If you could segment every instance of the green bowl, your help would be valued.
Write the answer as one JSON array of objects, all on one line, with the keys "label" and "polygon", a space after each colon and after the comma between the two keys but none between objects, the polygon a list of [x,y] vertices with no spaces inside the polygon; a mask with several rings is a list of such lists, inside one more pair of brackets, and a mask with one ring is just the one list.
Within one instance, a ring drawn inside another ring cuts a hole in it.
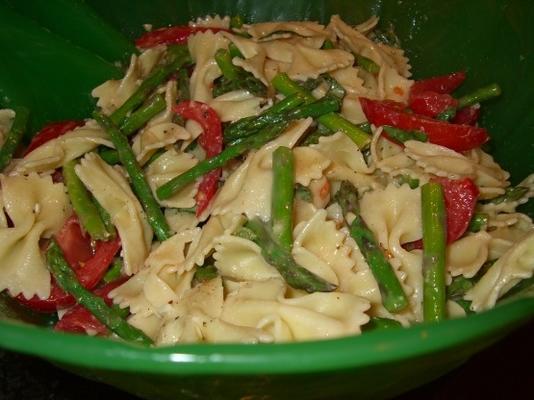
[{"label": "green bowl", "polygon": [[[485,107],[481,123],[491,131],[494,156],[512,175],[515,183],[532,171],[532,151],[534,147],[534,53],[534,10],[527,1],[513,0],[442,0],[278,1],[210,1],[48,0],[0,0],[0,107],[23,103],[32,110],[32,126],[35,130],[47,121],[87,117],[94,104],[89,95],[90,89],[103,81],[121,74],[116,62],[123,61],[133,49],[130,40],[142,31],[142,23],[152,23],[155,27],[173,23],[183,23],[194,17],[209,14],[241,14],[251,21],[306,18],[327,21],[330,15],[337,13],[349,22],[357,23],[375,13],[382,18],[381,23],[392,22],[412,62],[415,78],[465,69],[469,75],[464,91],[495,81],[501,84],[505,95]],[[3,303],[0,309],[0,347],[41,357],[83,376],[107,383],[145,398],[156,399],[201,398],[307,398],[387,398],[421,385],[449,371],[530,319],[534,314],[534,299],[523,299],[498,306],[493,310],[466,318],[390,331],[371,332],[361,336],[316,342],[262,345],[182,345],[164,348],[148,349],[105,339],[63,334],[15,320],[29,319]],[[533,216],[532,203],[523,210]]]}]

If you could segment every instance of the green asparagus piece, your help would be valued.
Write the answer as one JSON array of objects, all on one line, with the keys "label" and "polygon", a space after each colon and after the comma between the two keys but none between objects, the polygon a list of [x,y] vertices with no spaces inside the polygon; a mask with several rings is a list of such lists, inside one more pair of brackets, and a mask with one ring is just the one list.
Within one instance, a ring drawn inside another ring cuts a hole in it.
[{"label": "green asparagus piece", "polygon": [[354,214],[355,218],[351,223],[349,228],[351,236],[356,242],[375,278],[380,289],[384,306],[389,312],[397,312],[401,311],[408,306],[408,300],[391,264],[388,261],[374,235],[365,222],[359,213],[358,195],[355,187],[349,181],[343,181],[339,189],[334,198],[342,208],[344,215],[350,212]]},{"label": "green asparagus piece", "polygon": [[466,292],[472,288],[475,284],[476,280],[472,278],[466,278],[460,275],[461,276],[454,277],[450,285],[446,289],[448,299],[455,301],[463,299]]},{"label": "green asparagus piece", "polygon": [[404,184],[408,184],[411,189],[415,189],[419,187],[420,181],[419,183],[419,179],[415,178],[413,178],[410,176],[406,174],[401,174],[403,175],[398,175],[394,177],[395,182],[400,186]]},{"label": "green asparagus piece", "polygon": [[326,39],[323,44],[321,48],[321,49],[325,50],[334,49],[335,47],[333,43],[330,39]]},{"label": "green asparagus piece", "polygon": [[379,330],[385,330],[397,328],[401,328],[402,327],[401,323],[395,320],[389,318],[375,317],[371,317],[369,322],[362,327],[362,330],[365,332]]},{"label": "green asparagus piece", "polygon": [[234,43],[233,42],[229,44],[228,48],[230,55],[232,59],[236,57],[240,58],[244,58],[244,56]]},{"label": "green asparagus piece", "polygon": [[118,152],[121,163],[124,167],[130,178],[131,184],[146,213],[148,221],[159,241],[164,241],[172,236],[172,232],[166,221],[159,205],[155,199],[132,150],[125,135],[114,125],[110,118],[100,113],[96,112],[93,115],[99,124],[105,129]]},{"label": "green asparagus piece", "polygon": [[97,199],[92,196],[92,200],[96,207],[109,235],[110,240],[111,239],[115,238],[116,234],[116,230],[111,218],[110,214],[104,209],[98,201]]},{"label": "green asparagus piece", "polygon": [[101,298],[84,288],[78,280],[75,273],[66,261],[60,248],[56,242],[52,240],[46,254],[48,265],[51,272],[61,289],[70,294],[75,298],[77,302],[89,311],[101,322],[120,337],[125,340],[145,345],[149,345],[153,343],[143,332],[131,325],[126,321],[114,310],[106,305],[105,301]]},{"label": "green asparagus piece", "polygon": [[255,135],[241,140],[232,145],[227,147],[217,156],[201,161],[191,168],[159,187],[156,191],[156,195],[161,201],[169,198],[189,184],[193,182],[198,178],[213,170],[224,166],[228,161],[237,157],[249,150],[258,148],[281,134],[288,124],[282,123],[266,127]]},{"label": "green asparagus piece", "polygon": [[176,74],[177,78],[177,87],[178,91],[177,102],[180,102],[190,100],[190,79],[186,68],[180,68]]},{"label": "green asparagus piece", "polygon": [[231,80],[237,79],[239,75],[238,71],[238,67],[233,65],[232,60],[230,53],[226,50],[221,48],[217,50],[214,58],[222,73],[225,78]]},{"label": "green asparagus piece", "polygon": [[409,140],[414,140],[422,142],[428,142],[428,136],[423,132],[415,130],[413,131],[406,131],[401,129],[386,125],[384,125],[383,128],[384,130],[390,138],[398,142],[403,143]]},{"label": "green asparagus piece", "polygon": [[207,281],[215,278],[219,275],[218,272],[217,268],[213,265],[206,265],[208,266],[199,267],[197,268],[193,277],[193,281],[198,284],[199,283]]},{"label": "green asparagus piece", "polygon": [[357,54],[355,54],[356,61],[358,66],[359,66],[366,71],[372,74],[378,74],[380,71],[380,66],[377,64],[372,60],[371,59],[361,55]]},{"label": "green asparagus piece", "polygon": [[475,213],[472,218],[469,224],[468,229],[469,232],[478,232],[484,228],[488,223],[489,215],[485,213]]},{"label": "green asparagus piece", "polygon": [[143,166],[143,167],[147,167],[152,163],[155,161],[162,155],[166,152],[166,149],[164,148],[159,148],[153,153]]},{"label": "green asparagus piece", "polygon": [[0,172],[3,171],[10,162],[21,141],[26,128],[29,117],[29,112],[27,108],[23,107],[14,107],[12,111],[15,111],[15,117],[11,127],[0,150]]},{"label": "green asparagus piece", "polygon": [[495,83],[486,86],[478,89],[471,93],[461,97],[458,100],[458,109],[470,106],[474,104],[478,103],[497,97],[501,95],[501,89],[499,85]]},{"label": "green asparagus piece", "polygon": [[166,109],[166,103],[165,98],[161,95],[156,95],[145,104],[140,107],[134,112],[126,118],[120,128],[124,135],[129,136],[137,131],[147,123],[151,119]]},{"label": "green asparagus piece", "polygon": [[271,204],[272,224],[273,235],[280,245],[287,251],[291,251],[293,241],[292,236],[293,201],[294,193],[294,159],[292,150],[288,147],[280,146],[273,152],[272,159],[273,178]]},{"label": "green asparagus piece", "polygon": [[312,144],[318,144],[321,137],[330,136],[336,133],[334,132],[320,124],[317,124],[317,126],[315,130],[308,134],[302,142],[301,146],[308,146]]},{"label": "green asparagus piece", "polygon": [[108,164],[111,165],[115,165],[120,163],[118,152],[114,149],[103,146],[98,147],[98,152],[99,156]]},{"label": "green asparagus piece", "polygon": [[453,107],[447,107],[447,108],[436,116],[436,119],[442,121],[448,121],[455,117],[457,108]]},{"label": "green asparagus piece", "polygon": [[517,187],[512,187],[505,189],[505,193],[501,195],[490,200],[489,203],[494,204],[500,204],[504,202],[511,202],[516,201],[520,199],[528,193],[529,189],[528,187],[520,186],[515,186]]},{"label": "green asparagus piece", "polygon": [[532,289],[534,285],[534,276],[526,279],[521,280],[506,293],[503,296],[499,301],[515,298],[521,297],[521,295],[525,295],[527,292],[532,294]]},{"label": "green asparagus piece", "polygon": [[471,301],[462,299],[459,299],[455,301],[458,305],[462,307],[466,314],[467,315],[474,314],[474,311],[471,310]]},{"label": "green asparagus piece", "polygon": [[[318,122],[334,132],[340,131],[347,135],[360,149],[365,149],[369,144],[371,140],[370,135],[351,122],[338,114],[332,112],[321,116],[318,118]],[[309,103],[315,101],[314,97],[307,91],[302,88],[288,77],[286,73],[280,73],[275,76],[271,82],[275,89],[286,96],[296,93],[300,93]]]},{"label": "green asparagus piece", "polygon": [[123,262],[121,258],[117,257],[113,260],[113,261],[111,265],[106,273],[102,279],[106,284],[114,281],[120,278],[122,273],[123,266]]},{"label": "green asparagus piece", "polygon": [[224,140],[227,142],[231,142],[250,135],[260,129],[270,124],[272,124],[274,119],[278,118],[278,115],[288,111],[292,110],[301,105],[305,102],[305,98],[298,94],[294,94],[283,99],[259,115],[243,118],[229,125],[224,132]]},{"label": "green asparagus piece", "polygon": [[439,183],[429,182],[421,187],[422,205],[423,243],[423,271],[424,279],[423,298],[424,320],[436,322],[443,320],[446,316],[445,260],[446,246],[446,214],[444,201],[443,190]]},{"label": "green asparagus piece", "polygon": [[67,191],[73,207],[85,231],[90,235],[93,240],[108,240],[111,235],[107,230],[98,210],[89,193],[75,172],[76,161],[72,160],[63,165],[63,175],[67,189]]},{"label": "green asparagus piece", "polygon": [[257,237],[252,230],[244,226],[242,226],[237,229],[233,234],[234,236],[242,238],[248,240],[252,241],[256,241]]},{"label": "green asparagus piece", "polygon": [[154,69],[130,97],[115,111],[111,114],[110,118],[114,125],[118,125],[122,124],[128,114],[133,111],[144,102],[148,95],[170,75],[178,69],[186,64],[191,62],[191,60],[187,46],[177,45],[168,48],[169,62]]},{"label": "green asparagus piece", "polygon": [[231,17],[230,22],[230,28],[233,29],[239,29],[243,26],[244,22],[244,18],[240,15],[235,15]]},{"label": "green asparagus piece", "polygon": [[296,263],[290,252],[286,249],[274,239],[272,233],[263,222],[256,218],[247,222],[246,227],[253,231],[256,237],[256,242],[261,248],[262,255],[268,263],[275,267],[289,285],[296,289],[301,289],[310,293],[315,292],[329,292],[335,290],[336,286],[319,277]]}]

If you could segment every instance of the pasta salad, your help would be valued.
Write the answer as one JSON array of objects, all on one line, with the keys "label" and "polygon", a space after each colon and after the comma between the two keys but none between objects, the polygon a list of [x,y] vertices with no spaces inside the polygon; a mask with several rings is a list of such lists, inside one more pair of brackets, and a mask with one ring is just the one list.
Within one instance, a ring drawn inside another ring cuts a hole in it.
[{"label": "pasta salad", "polygon": [[421,80],[411,80],[411,66],[393,31],[379,31],[377,16],[353,27],[334,14],[327,25],[309,21],[245,23],[238,17],[205,17],[181,26],[150,30],[135,41],[140,53],[133,55],[122,79],[106,81],[91,92],[98,105],[91,119],[51,123],[38,132],[24,152],[19,149],[29,112],[23,108],[0,110],[0,185],[0,289],[26,308],[52,315],[55,330],[116,337],[148,345],[200,342],[265,343],[324,339],[447,319],[489,309],[504,298],[532,293],[534,265],[534,225],[528,216],[515,210],[534,196],[534,173],[512,188],[509,174],[485,151],[490,135],[478,122],[482,102],[500,95],[500,87],[494,83],[461,97],[452,95],[467,77],[463,71]]}]

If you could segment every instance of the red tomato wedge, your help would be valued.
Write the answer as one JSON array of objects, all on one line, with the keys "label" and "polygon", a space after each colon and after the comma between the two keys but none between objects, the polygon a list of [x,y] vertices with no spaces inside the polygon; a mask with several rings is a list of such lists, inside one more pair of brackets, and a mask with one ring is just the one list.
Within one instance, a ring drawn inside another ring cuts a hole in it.
[{"label": "red tomato wedge", "polygon": [[482,128],[439,121],[423,116],[403,111],[397,106],[392,106],[390,101],[377,101],[364,98],[360,98],[360,102],[363,110],[369,122],[377,126],[389,125],[398,128],[406,130],[418,130],[426,133],[430,142],[439,145],[449,148],[456,151],[467,151],[478,147],[489,140],[489,137],[486,130]]},{"label": "red tomato wedge", "polygon": [[[73,215],[66,222],[60,232],[56,235],[56,239],[64,254],[65,258],[71,267],[74,269],[79,280],[85,288],[92,289],[99,283],[112,262],[115,255],[121,247],[120,240],[118,237],[107,242],[99,241],[95,243],[94,254],[91,245],[91,240],[88,235],[84,234],[81,228],[77,217]],[[35,296],[30,299],[26,299],[21,295],[17,296],[17,300],[23,304],[34,310],[42,312],[54,312],[58,309],[68,307],[75,304],[75,299],[70,295],[64,292],[57,284],[53,278],[50,296],[46,299],[41,299]]]},{"label": "red tomato wedge", "polygon": [[147,32],[138,38],[135,42],[136,46],[140,48],[148,48],[163,44],[182,44],[186,43],[189,36],[199,32],[211,31],[215,33],[219,31],[228,31],[230,30],[221,28],[201,27],[179,26],[173,26],[171,27],[166,27],[157,29],[150,32]]},{"label": "red tomato wedge", "polygon": [[442,94],[450,94],[456,89],[465,81],[466,75],[463,71],[456,72],[446,75],[433,77],[421,80],[415,81],[411,88],[411,94],[426,92],[430,91]]},{"label": "red tomato wedge", "polygon": [[[221,153],[223,146],[223,140],[222,125],[220,119],[215,111],[205,103],[193,101],[184,101],[174,107],[174,111],[186,119],[192,119],[201,125],[203,132],[198,140],[201,147],[205,150],[207,158],[211,158]],[[196,197],[197,206],[195,215],[200,216],[206,208],[217,191],[219,179],[223,171],[219,168],[205,175],[199,185]]]},{"label": "red tomato wedge", "polygon": [[[474,214],[479,194],[478,186],[469,178],[454,180],[439,177],[435,177],[431,180],[442,184],[444,196],[447,218],[446,216],[447,232],[447,243],[450,244],[462,237],[466,231]],[[402,245],[408,251],[414,249],[423,249],[422,239]]]},{"label": "red tomato wedge", "polygon": [[455,117],[451,121],[456,124],[475,125],[477,122],[480,115],[480,107],[479,103],[474,105],[457,110]]},{"label": "red tomato wedge", "polygon": [[[88,334],[89,333],[102,336],[108,334],[108,330],[106,326],[100,322],[97,318],[81,305],[76,305],[65,313],[61,319],[55,324],[55,330],[67,332],[80,333]],[[101,288],[95,290],[94,293],[103,298],[109,307],[112,303],[111,299],[108,296],[111,291],[126,281],[126,279],[121,279],[116,281],[109,283]]]},{"label": "red tomato wedge", "polygon": [[444,94],[428,91],[427,92],[413,93],[410,95],[409,102],[410,109],[417,114],[424,115],[431,118],[435,117],[449,108],[456,108],[458,105],[458,101],[448,94]]},{"label": "red tomato wedge", "polygon": [[45,143],[62,135],[84,124],[84,121],[70,120],[52,123],[51,123],[43,127],[32,139],[29,145],[25,150],[24,155],[26,155]]}]

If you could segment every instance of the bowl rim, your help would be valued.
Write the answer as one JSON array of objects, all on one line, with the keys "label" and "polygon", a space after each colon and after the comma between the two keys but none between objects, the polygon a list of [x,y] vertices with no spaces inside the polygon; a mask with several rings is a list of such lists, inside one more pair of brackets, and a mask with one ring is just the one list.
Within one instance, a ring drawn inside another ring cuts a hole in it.
[{"label": "bowl rim", "polygon": [[182,344],[165,347],[149,348],[109,339],[57,332],[47,328],[34,326],[13,320],[0,320],[0,348],[40,357],[59,363],[88,368],[128,372],[173,375],[236,375],[307,373],[333,371],[387,363],[427,355],[455,347],[465,343],[477,343],[478,339],[493,337],[495,342],[503,334],[534,317],[534,298],[527,298],[500,305],[491,310],[463,318],[453,319],[438,323],[425,323],[407,328],[369,332],[362,335],[316,341],[268,344]]}]

